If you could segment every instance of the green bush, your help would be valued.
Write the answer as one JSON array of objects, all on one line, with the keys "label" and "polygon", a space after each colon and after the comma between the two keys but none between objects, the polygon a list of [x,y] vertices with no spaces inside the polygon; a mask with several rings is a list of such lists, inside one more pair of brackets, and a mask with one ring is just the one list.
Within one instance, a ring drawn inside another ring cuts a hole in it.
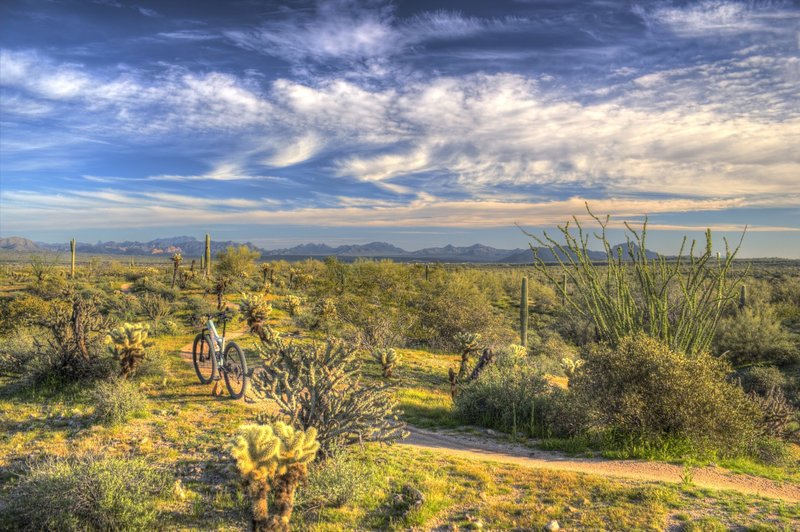
[{"label": "green bush", "polygon": [[782,328],[780,322],[771,306],[761,306],[754,308],[747,307],[732,317],[722,320],[719,325],[715,339],[715,351],[719,354],[727,353],[726,357],[736,366],[763,363],[783,364],[800,361],[800,351],[794,338]]},{"label": "green bush", "polygon": [[774,366],[751,366],[736,373],[744,390],[748,392],[754,392],[760,395],[765,396],[772,388],[776,387],[784,389],[790,384],[790,379],[778,368]]},{"label": "green bush", "polygon": [[95,408],[95,415],[99,422],[109,425],[114,425],[126,422],[135,417],[142,415],[146,411],[147,399],[139,390],[137,385],[125,379],[114,379],[112,380],[98,382],[92,392],[92,397]]},{"label": "green bush", "polygon": [[151,530],[157,523],[156,497],[167,485],[165,475],[141,459],[127,459],[88,455],[66,459],[49,459],[36,464],[23,476],[9,494],[5,505],[0,511],[0,530],[67,531]]},{"label": "green bush", "polygon": [[585,364],[570,383],[570,391],[586,408],[596,425],[611,432],[622,440],[663,441],[676,439],[689,441],[699,453],[717,451],[722,454],[738,454],[744,452],[756,434],[757,407],[746,396],[742,388],[726,380],[731,367],[724,361],[703,352],[690,357],[677,352],[657,340],[641,334],[623,339],[617,349],[601,345],[596,346],[585,355]]},{"label": "green bush", "polygon": [[550,387],[534,364],[526,356],[510,353],[499,353],[496,361],[481,373],[477,379],[461,387],[455,398],[455,405],[458,416],[466,423],[479,425],[515,434],[537,435],[541,432],[543,415],[546,410],[545,404],[549,402]]},{"label": "green bush", "polygon": [[372,491],[378,478],[378,469],[376,465],[365,457],[363,452],[351,447],[335,449],[324,461],[313,462],[309,467],[309,473],[308,482],[299,489],[297,506],[305,511],[318,509],[326,507],[340,507],[358,499]]},{"label": "green bush", "polygon": [[419,338],[435,348],[454,349],[458,347],[453,338],[460,333],[472,333],[479,334],[489,343],[513,337],[513,332],[506,328],[505,335],[500,321],[487,298],[477,287],[462,276],[453,274],[445,277],[438,277],[429,283],[421,297],[418,308],[419,316]]}]

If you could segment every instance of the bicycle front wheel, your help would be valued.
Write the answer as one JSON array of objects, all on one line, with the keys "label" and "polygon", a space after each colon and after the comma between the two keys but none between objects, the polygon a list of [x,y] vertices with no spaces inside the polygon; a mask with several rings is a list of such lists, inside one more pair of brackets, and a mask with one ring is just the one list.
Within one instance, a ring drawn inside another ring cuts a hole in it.
[{"label": "bicycle front wheel", "polygon": [[234,342],[229,342],[225,349],[224,356],[224,379],[229,392],[232,398],[239,399],[245,395],[249,381],[246,360],[242,349]]},{"label": "bicycle front wheel", "polygon": [[201,333],[195,337],[192,349],[192,354],[193,364],[199,381],[203,384],[207,384],[211,382],[215,370],[214,357],[214,351],[209,336]]}]

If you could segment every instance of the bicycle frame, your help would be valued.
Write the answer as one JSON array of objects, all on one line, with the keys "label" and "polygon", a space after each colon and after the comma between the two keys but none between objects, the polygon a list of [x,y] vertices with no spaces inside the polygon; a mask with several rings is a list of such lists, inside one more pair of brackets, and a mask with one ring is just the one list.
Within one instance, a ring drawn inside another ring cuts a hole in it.
[{"label": "bicycle frame", "polygon": [[222,354],[224,351],[225,333],[226,323],[223,323],[223,331],[221,337],[219,334],[212,319],[209,318],[207,322],[206,328],[211,334],[215,349],[218,349],[218,353]]}]

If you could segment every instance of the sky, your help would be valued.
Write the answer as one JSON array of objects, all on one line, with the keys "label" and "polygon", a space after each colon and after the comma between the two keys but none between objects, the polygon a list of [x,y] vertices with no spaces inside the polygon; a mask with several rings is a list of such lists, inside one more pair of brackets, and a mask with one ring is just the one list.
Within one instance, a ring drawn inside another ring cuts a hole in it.
[{"label": "sky", "polygon": [[334,245],[384,240],[410,250],[445,244],[524,248],[529,240],[515,224],[537,232],[586,213],[586,201],[595,213],[612,215],[612,227],[648,218],[651,248],[674,253],[683,236],[699,237],[706,228],[735,241],[748,226],[740,256],[800,257],[800,2],[559,0],[296,2],[233,1],[5,0],[0,5],[0,236],[22,236],[46,242],[147,239],[184,234],[253,242],[269,249],[316,241]]}]

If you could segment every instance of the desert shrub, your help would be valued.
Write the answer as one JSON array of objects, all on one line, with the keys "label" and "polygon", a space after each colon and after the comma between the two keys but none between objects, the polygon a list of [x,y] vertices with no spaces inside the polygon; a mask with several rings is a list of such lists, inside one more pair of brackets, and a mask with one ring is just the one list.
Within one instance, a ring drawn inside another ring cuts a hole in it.
[{"label": "desert shrub", "polygon": [[69,294],[60,299],[48,301],[45,313],[35,318],[37,326],[43,329],[45,333],[35,336],[36,357],[42,363],[39,367],[42,378],[51,375],[56,378],[71,379],[104,376],[110,368],[103,345],[111,324],[109,320],[101,315],[94,299],[87,299],[75,294]]},{"label": "desert shrub", "polygon": [[398,302],[385,302],[371,296],[365,297],[345,293],[338,301],[339,318],[343,325],[343,334],[351,342],[366,350],[370,350],[404,346],[406,337],[414,322],[415,318],[412,312]]},{"label": "desert shrub", "polygon": [[564,340],[558,333],[545,332],[542,336],[541,340],[531,346],[531,350],[538,369],[543,373],[553,375],[563,375],[562,366],[563,359],[567,358],[573,360],[577,360],[580,356],[577,348]]},{"label": "desert shrub", "polygon": [[715,339],[715,351],[719,354],[727,353],[726,357],[736,366],[763,363],[781,364],[800,361],[800,351],[794,338],[787,332],[782,329],[780,321],[770,306],[746,307],[735,315],[720,322]]},{"label": "desert shrub", "polygon": [[325,460],[315,462],[310,465],[308,482],[299,489],[297,506],[305,511],[320,509],[326,507],[339,507],[359,499],[373,490],[374,485],[379,477],[379,468],[358,449],[351,447],[333,450]]},{"label": "desert shrub", "polygon": [[124,423],[135,417],[142,415],[145,411],[147,403],[146,397],[140,392],[137,385],[125,379],[113,379],[106,381],[99,381],[92,392],[92,399],[95,406],[95,417],[102,423],[108,425],[115,425]]},{"label": "desert shrub", "polygon": [[33,337],[27,329],[20,330],[15,334],[0,338],[0,376],[11,377],[20,377],[28,374],[33,371],[37,361],[35,355],[36,350]]},{"label": "desert shrub", "polygon": [[184,305],[188,315],[187,321],[187,325],[194,328],[202,326],[205,322],[205,316],[215,313],[215,307],[205,298],[198,296],[191,296],[186,299]]},{"label": "desert shrub", "polygon": [[477,287],[461,276],[455,274],[444,277],[438,277],[429,283],[421,295],[417,309],[419,318],[417,336],[433,347],[444,349],[455,349],[459,344],[453,339],[460,333],[479,333],[487,343],[492,343],[510,335],[510,331],[503,331],[500,321],[486,297]]},{"label": "desert shrub", "polygon": [[252,375],[252,387],[257,396],[275,402],[279,413],[290,424],[304,429],[315,428],[322,453],[326,454],[334,448],[344,444],[373,441],[390,442],[403,437],[405,425],[397,419],[396,407],[397,401],[388,383],[364,383],[361,379],[361,362],[355,350],[337,341],[330,340],[325,344],[314,343],[304,344],[286,342],[279,338],[269,342],[262,342],[259,353],[264,364]]},{"label": "desert shrub", "polygon": [[12,489],[0,514],[0,530],[63,531],[151,530],[157,524],[158,514],[156,504],[158,493],[168,485],[164,474],[143,460],[88,455],[64,459],[50,459],[34,464]]},{"label": "desert shrub", "polygon": [[688,356],[673,350],[659,341],[641,334],[622,340],[618,348],[597,345],[586,354],[585,363],[570,383],[570,390],[592,415],[595,424],[626,440],[658,441],[677,438],[689,441],[700,452],[716,450],[724,454],[742,453],[756,434],[757,409],[740,387],[727,381],[730,368],[726,362],[705,353]]},{"label": "desert shrub", "polygon": [[455,405],[458,415],[464,422],[494,428],[505,432],[537,435],[542,427],[543,407],[551,388],[534,365],[523,354],[506,352],[498,355],[496,362],[488,367],[473,381],[461,387],[459,392],[455,397]]},{"label": "desert shrub", "polygon": [[171,315],[173,309],[171,301],[163,296],[152,293],[145,293],[140,300],[140,305],[143,312],[153,323],[155,329],[158,331],[161,321]]},{"label": "desert shrub", "polygon": [[737,375],[743,388],[747,392],[754,392],[760,395],[765,396],[772,388],[777,387],[783,389],[789,385],[790,380],[778,367],[772,366],[751,366],[738,371]]},{"label": "desert shrub", "polygon": [[765,437],[757,440],[754,444],[754,455],[760,462],[768,465],[779,466],[783,466],[787,465],[791,462],[792,456],[791,452],[787,444],[780,439],[771,437]]}]

